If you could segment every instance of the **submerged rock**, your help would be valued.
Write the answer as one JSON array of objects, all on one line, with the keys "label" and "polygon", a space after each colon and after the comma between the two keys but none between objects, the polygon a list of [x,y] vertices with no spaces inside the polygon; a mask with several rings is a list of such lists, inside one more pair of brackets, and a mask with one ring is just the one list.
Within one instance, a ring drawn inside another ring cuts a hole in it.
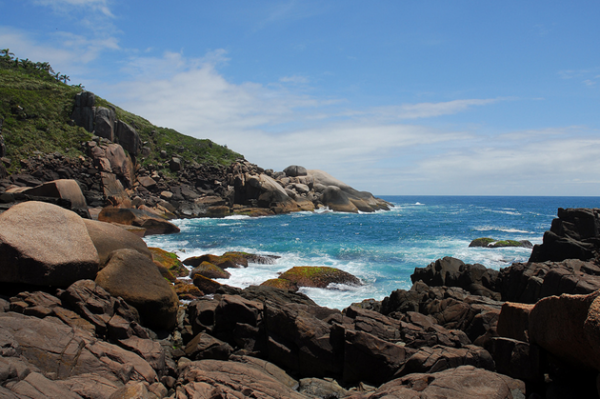
[{"label": "submerged rock", "polygon": [[307,287],[326,288],[331,284],[362,285],[361,281],[356,277],[351,274],[339,269],[331,267],[305,266],[297,266],[283,273],[279,277],[279,279],[287,280],[295,284],[299,287]]}]

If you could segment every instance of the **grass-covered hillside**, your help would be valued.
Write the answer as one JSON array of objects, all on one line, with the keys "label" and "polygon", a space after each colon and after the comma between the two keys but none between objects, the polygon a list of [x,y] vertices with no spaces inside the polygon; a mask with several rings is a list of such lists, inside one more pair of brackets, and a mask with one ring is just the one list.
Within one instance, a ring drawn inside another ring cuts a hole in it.
[{"label": "grass-covered hillside", "polygon": [[[6,156],[13,161],[8,169],[13,172],[19,168],[19,160],[38,154],[57,152],[70,157],[83,155],[80,142],[91,139],[92,134],[80,127],[74,126],[71,120],[75,95],[82,90],[81,85],[68,85],[69,76],[54,72],[50,64],[18,59],[8,49],[0,50],[0,119],[3,123],[2,131],[7,151]],[[137,129],[144,145],[151,148],[151,153],[147,158],[139,160],[144,164],[152,163],[157,165],[164,161],[160,156],[160,150],[165,150],[169,155],[174,154],[189,162],[228,165],[241,155],[208,140],[199,140],[179,133],[173,129],[157,127],[143,118],[123,110],[96,96],[96,105],[114,108],[118,118]]]}]

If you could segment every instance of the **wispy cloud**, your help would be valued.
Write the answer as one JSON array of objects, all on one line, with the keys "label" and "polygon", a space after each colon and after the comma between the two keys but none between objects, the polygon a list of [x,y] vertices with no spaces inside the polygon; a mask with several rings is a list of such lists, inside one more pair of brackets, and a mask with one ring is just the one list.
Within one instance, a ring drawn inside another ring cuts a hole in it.
[{"label": "wispy cloud", "polygon": [[83,8],[94,11],[99,11],[104,15],[108,17],[114,17],[113,13],[111,12],[108,0],[32,0],[34,4],[52,7],[56,12],[67,12],[74,7]]}]

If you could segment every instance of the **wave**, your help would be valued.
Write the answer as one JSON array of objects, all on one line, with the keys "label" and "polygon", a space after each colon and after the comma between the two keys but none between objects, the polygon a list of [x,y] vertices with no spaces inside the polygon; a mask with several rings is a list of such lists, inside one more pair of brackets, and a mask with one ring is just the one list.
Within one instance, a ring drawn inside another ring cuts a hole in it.
[{"label": "wave", "polygon": [[473,230],[480,231],[498,231],[508,233],[532,234],[535,234],[535,232],[513,228],[504,227],[496,226],[479,226],[475,227],[472,227]]}]

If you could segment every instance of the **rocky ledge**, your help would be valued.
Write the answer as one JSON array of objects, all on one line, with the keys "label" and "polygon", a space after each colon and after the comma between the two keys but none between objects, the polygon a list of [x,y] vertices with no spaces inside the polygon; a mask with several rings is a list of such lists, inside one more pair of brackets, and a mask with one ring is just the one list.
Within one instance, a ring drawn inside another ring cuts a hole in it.
[{"label": "rocky ledge", "polygon": [[[394,291],[382,301],[366,300],[340,311],[319,306],[302,293],[265,286],[242,289],[219,285],[212,294],[181,303],[165,276],[175,281],[182,264],[166,252],[147,248],[141,238],[119,226],[89,220],[55,205],[30,201],[13,207],[0,216],[0,341],[0,393],[7,398],[216,398],[336,398],[373,399],[385,397],[420,398],[482,398],[597,397],[596,380],[600,368],[599,259],[596,255],[587,258],[517,264],[498,272],[447,257],[415,270],[412,289]],[[221,257],[207,256],[184,261],[195,267],[217,263],[221,270],[273,259],[242,253],[231,253]],[[292,270],[287,277],[297,284],[314,275],[317,283],[354,281],[325,268]],[[588,242],[599,235],[597,229],[586,235],[575,226],[570,231]]]}]

